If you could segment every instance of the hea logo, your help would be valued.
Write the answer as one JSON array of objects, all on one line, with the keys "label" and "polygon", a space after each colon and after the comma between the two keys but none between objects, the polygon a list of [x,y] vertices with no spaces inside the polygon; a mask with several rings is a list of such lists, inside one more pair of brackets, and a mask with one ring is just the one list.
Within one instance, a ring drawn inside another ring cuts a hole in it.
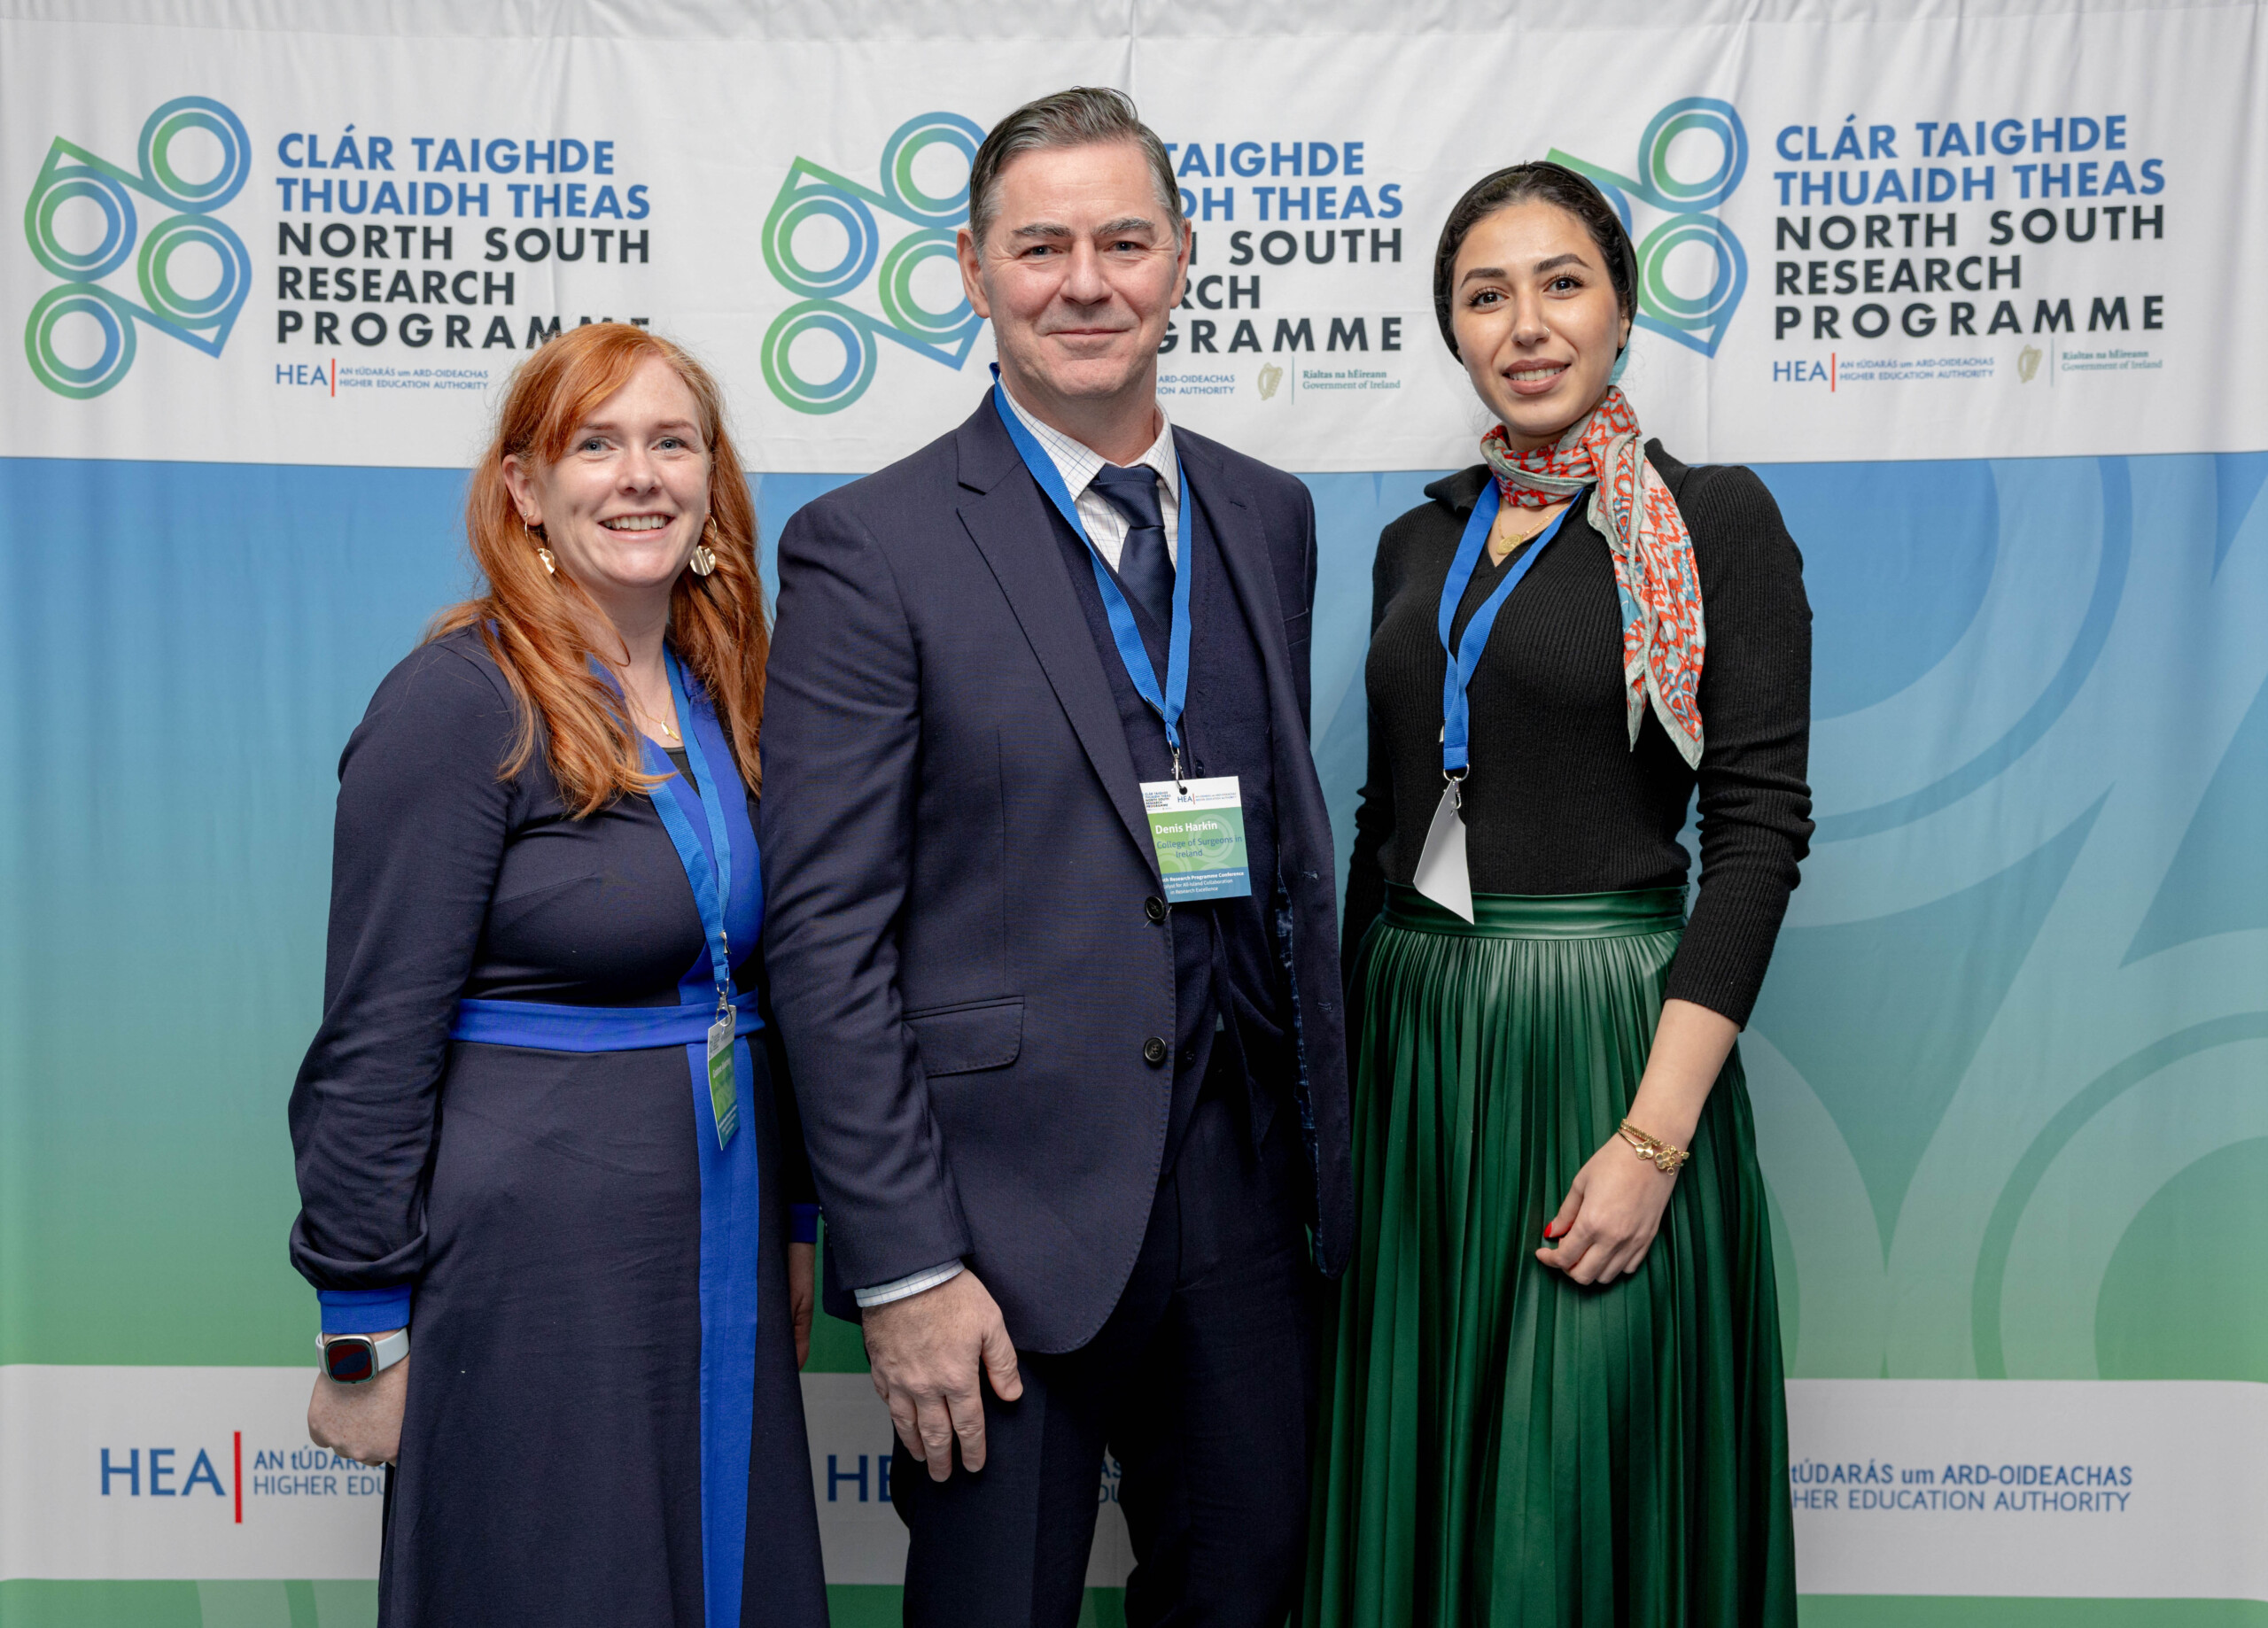
[{"label": "hea logo", "polygon": [[[1636,326],[1659,332],[1707,357],[1714,355],[1744,293],[1748,275],[1744,253],[1735,234],[1713,212],[1730,197],[1744,177],[1749,151],[1744,128],[1733,105],[1720,99],[1696,97],[1674,100],[1654,116],[1639,141],[1637,178],[1627,177],[1554,148],[1549,158],[1592,179],[1602,190],[1635,236],[1632,198],[1670,217],[1635,244],[1638,265]],[[1697,296],[1679,293],[1669,286],[1666,264],[1675,250],[1691,244],[1705,246],[1713,255],[1713,273],[1706,291]],[[1712,138],[1719,150],[1716,168],[1697,179],[1681,179],[1668,166],[1673,147],[1687,134]]]},{"label": "hea logo", "polygon": [[102,1498],[217,1500],[234,1524],[244,1525],[247,1492],[256,1498],[327,1499],[382,1496],[384,1490],[383,1472],[306,1443],[281,1448],[252,1448],[248,1466],[243,1431],[237,1430],[226,1448],[159,1446],[97,1447],[96,1474]]},{"label": "hea logo", "polygon": [[[244,126],[230,109],[208,97],[183,97],[161,105],[144,122],[137,146],[137,172],[120,168],[58,136],[54,141],[24,209],[25,233],[34,257],[63,282],[34,303],[24,334],[30,370],[48,389],[67,398],[84,399],[101,395],[123,379],[134,362],[137,322],[147,325],[218,357],[249,291],[252,267],[245,244],[228,225],[210,216],[237,195],[250,172],[250,147]],[[171,162],[175,142],[190,131],[204,131],[219,142],[219,171],[205,181],[186,180]],[[217,278],[208,292],[184,294],[175,282],[174,256],[191,247],[208,251],[218,261]],[[101,348],[92,362],[68,362],[57,346],[57,330],[71,318],[91,318]],[[101,236],[90,247],[74,247],[66,236],[84,241],[70,215],[84,217],[89,202],[99,218]],[[130,260],[142,304],[101,284]],[[134,194],[174,212],[142,234]]]},{"label": "hea logo", "polygon": [[[766,219],[763,241],[765,263],[781,285],[805,298],[780,314],[767,331],[760,354],[764,375],[775,397],[792,408],[814,415],[838,412],[858,399],[874,379],[880,339],[885,338],[959,370],[983,322],[963,296],[945,311],[925,309],[913,297],[913,275],[926,260],[955,257],[956,229],[967,220],[969,199],[965,168],[959,190],[943,197],[924,192],[914,180],[914,162],[928,148],[943,143],[972,162],[984,131],[959,114],[935,111],[906,120],[884,144],[877,191],[799,157],[791,166]],[[844,242],[830,265],[812,266],[799,259],[795,244],[800,228],[822,220],[839,228]],[[842,346],[843,363],[831,377],[813,377],[797,370],[797,341],[815,333],[829,336]],[[884,252],[876,210],[912,226]],[[880,315],[849,303],[877,269],[873,293]]]}]

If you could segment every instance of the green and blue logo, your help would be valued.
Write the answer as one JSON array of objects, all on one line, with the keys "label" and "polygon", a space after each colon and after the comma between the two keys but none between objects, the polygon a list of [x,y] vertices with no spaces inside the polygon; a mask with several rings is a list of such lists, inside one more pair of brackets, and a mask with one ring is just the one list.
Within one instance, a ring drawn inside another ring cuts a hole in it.
[{"label": "green and blue logo", "polygon": [[[792,408],[816,415],[841,411],[859,399],[875,377],[879,339],[887,339],[958,370],[964,364],[983,322],[964,297],[945,311],[926,308],[915,299],[913,275],[926,260],[954,258],[957,229],[967,220],[970,199],[965,173],[984,136],[979,125],[959,114],[939,112],[915,116],[899,127],[883,147],[876,190],[799,157],[792,164],[767,216],[763,241],[765,261],[780,284],[804,298],[779,314],[766,333],[760,355],[764,375],[775,397]],[[914,163],[926,150],[941,143],[963,155],[959,189],[944,197],[925,192],[915,181]],[[843,361],[832,376],[813,377],[798,371],[794,354],[798,340],[815,333],[829,336],[842,347]],[[799,229],[822,220],[841,229],[843,245],[829,265],[806,265],[795,248]],[[877,211],[911,227],[883,250],[884,232]],[[865,291],[871,276],[878,314],[850,301]]]},{"label": "green and blue logo", "polygon": [[[1555,148],[1548,158],[1587,176],[1599,186],[1636,239],[1633,198],[1670,217],[1635,242],[1638,272],[1636,326],[1662,334],[1706,356],[1713,357],[1745,290],[1748,266],[1740,242],[1713,212],[1729,198],[1744,178],[1749,152],[1744,127],[1730,102],[1694,96],[1674,101],[1657,113],[1640,138],[1636,177],[1628,177]],[[1679,249],[1697,244],[1714,260],[1709,286],[1698,295],[1681,293],[1669,285],[1669,260]],[[1689,134],[1712,139],[1718,151],[1715,168],[1697,177],[1680,177],[1669,167],[1672,148]]]},{"label": "green and blue logo", "polygon": [[[252,270],[245,245],[232,229],[211,216],[239,193],[251,170],[250,146],[245,127],[230,109],[208,97],[183,97],[159,106],[144,122],[137,146],[137,171],[123,169],[60,137],[55,139],[24,209],[24,228],[31,252],[43,267],[64,280],[34,304],[25,329],[26,355],[34,376],[51,391],[77,399],[99,396],[120,382],[134,363],[137,323],[145,323],[213,356],[219,356],[249,291]],[[171,162],[175,142],[191,130],[205,132],[219,143],[221,162],[209,179],[187,180]],[[207,292],[184,293],[175,283],[174,257],[189,247],[208,251],[218,261],[218,277]],[[91,319],[100,346],[91,362],[67,361],[57,345],[57,331],[73,318]],[[66,209],[82,215],[89,202],[100,215],[100,236],[90,247],[72,247],[58,225]],[[130,260],[141,303],[102,284]],[[135,195],[173,212],[141,233]]]}]

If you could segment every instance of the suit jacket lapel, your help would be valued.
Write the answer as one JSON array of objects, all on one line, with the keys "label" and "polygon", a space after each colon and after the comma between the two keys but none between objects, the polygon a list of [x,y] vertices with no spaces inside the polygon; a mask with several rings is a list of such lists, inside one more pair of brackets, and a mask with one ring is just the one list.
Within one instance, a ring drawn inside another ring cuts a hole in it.
[{"label": "suit jacket lapel", "polygon": [[1268,557],[1266,540],[1256,516],[1233,491],[1224,470],[1199,446],[1177,431],[1176,454],[1184,470],[1184,493],[1192,493],[1210,523],[1227,578],[1257,637],[1272,702],[1290,700],[1291,694],[1289,653],[1280,599]]},{"label": "suit jacket lapel", "polygon": [[1284,818],[1285,812],[1300,810],[1313,771],[1287,755],[1309,752],[1307,730],[1299,708],[1282,606],[1263,532],[1255,515],[1235,493],[1225,470],[1200,446],[1176,430],[1176,450],[1184,472],[1184,492],[1193,495],[1210,523],[1225,574],[1256,638],[1269,692],[1276,772],[1278,859],[1298,858],[1296,836],[1302,822]]},{"label": "suit jacket lapel", "polygon": [[989,396],[957,434],[960,482],[971,493],[957,512],[973,541],[988,563],[1102,784],[1140,853],[1155,872],[1156,862],[1134,767],[1111,686],[1064,562],[1049,503],[1010,441]]}]

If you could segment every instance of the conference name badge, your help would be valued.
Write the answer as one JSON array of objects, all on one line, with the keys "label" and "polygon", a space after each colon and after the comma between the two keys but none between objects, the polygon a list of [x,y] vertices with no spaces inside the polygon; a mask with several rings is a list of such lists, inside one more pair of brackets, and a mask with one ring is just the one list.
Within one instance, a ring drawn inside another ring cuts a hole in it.
[{"label": "conference name badge", "polygon": [[1142,783],[1140,789],[1169,903],[1250,895],[1251,889],[1239,779],[1231,776]]},{"label": "conference name badge", "polygon": [[728,1144],[737,1127],[737,1109],[734,1050],[736,1016],[728,1011],[711,1025],[707,1036],[706,1057],[707,1077],[718,1147],[721,1151]]}]

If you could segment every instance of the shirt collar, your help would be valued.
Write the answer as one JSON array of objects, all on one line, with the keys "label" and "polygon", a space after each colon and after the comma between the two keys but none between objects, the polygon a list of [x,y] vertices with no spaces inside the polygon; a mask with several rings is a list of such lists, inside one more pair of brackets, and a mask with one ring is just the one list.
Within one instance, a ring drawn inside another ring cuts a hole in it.
[{"label": "shirt collar", "polygon": [[[1021,423],[1032,432],[1055,464],[1075,501],[1084,493],[1095,474],[1109,461],[1091,448],[1037,419],[1004,387],[1002,391]],[[1166,495],[1179,502],[1178,469],[1169,417],[1161,403],[1156,408],[1159,424],[1158,435],[1134,465],[1149,467],[1157,472]]]}]

